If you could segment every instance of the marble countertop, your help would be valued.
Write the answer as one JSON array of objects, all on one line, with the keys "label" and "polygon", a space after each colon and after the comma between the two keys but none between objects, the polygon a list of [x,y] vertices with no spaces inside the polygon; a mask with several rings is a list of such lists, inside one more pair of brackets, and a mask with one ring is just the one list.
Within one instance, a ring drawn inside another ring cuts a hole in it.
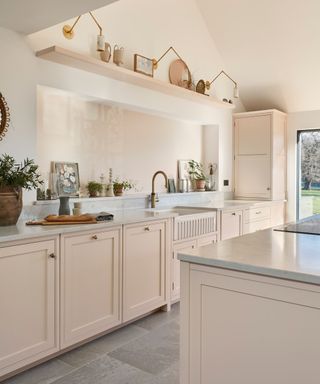
[{"label": "marble countertop", "polygon": [[0,227],[0,244],[3,243],[13,241],[29,239],[47,236],[54,236],[62,234],[71,233],[88,230],[95,231],[102,230],[121,225],[137,223],[164,219],[177,216],[179,214],[165,210],[161,212],[154,213],[149,210],[139,209],[133,209],[129,210],[120,210],[112,212],[114,215],[113,221],[101,222],[94,224],[64,225],[42,226],[28,226],[23,222],[18,222],[17,226]]},{"label": "marble countertop", "polygon": [[276,201],[262,200],[221,200],[223,201],[218,201],[206,203],[202,203],[188,204],[188,207],[205,208],[203,209],[221,210],[244,209],[252,207],[258,207],[266,205],[275,204],[284,202],[284,200],[274,200]]},{"label": "marble countertop", "polygon": [[279,232],[268,229],[262,231],[228,240],[223,241],[216,244],[206,246],[187,252],[179,252],[178,258],[183,261],[208,266],[218,267],[227,269],[258,274],[262,275],[320,285],[320,236]]},{"label": "marble countertop", "polygon": [[[64,233],[70,233],[88,230],[101,230],[115,226],[142,222],[147,221],[158,220],[164,218],[176,217],[179,213],[170,210],[170,207],[163,207],[159,206],[153,211],[150,209],[121,209],[109,212],[114,214],[114,220],[107,222],[95,224],[66,225],[50,226],[26,226],[24,222],[19,222],[16,226],[0,227],[0,244],[7,242],[47,236],[52,236]],[[265,204],[276,203],[269,201],[258,201],[236,200],[223,200],[225,201],[199,203],[184,205],[180,205],[181,208],[198,208],[206,210],[217,210],[243,208],[248,208],[252,206],[260,206]]]}]

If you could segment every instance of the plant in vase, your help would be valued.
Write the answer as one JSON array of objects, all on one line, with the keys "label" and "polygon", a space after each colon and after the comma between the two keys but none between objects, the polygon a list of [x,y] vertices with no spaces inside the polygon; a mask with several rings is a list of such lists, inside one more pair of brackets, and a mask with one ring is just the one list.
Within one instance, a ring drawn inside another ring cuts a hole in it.
[{"label": "plant in vase", "polygon": [[89,193],[89,197],[96,197],[102,192],[103,188],[102,184],[94,181],[89,181],[87,185],[87,189]]},{"label": "plant in vase", "polygon": [[135,185],[132,181],[126,180],[121,180],[118,178],[113,181],[113,185],[114,191],[115,196],[122,196],[124,192],[125,191],[129,190],[135,187]]},{"label": "plant in vase", "polygon": [[17,222],[21,213],[22,207],[22,189],[32,190],[37,188],[44,182],[39,178],[41,177],[38,171],[38,167],[33,160],[27,158],[21,163],[17,163],[14,158],[6,154],[5,154],[0,157],[0,226],[15,225]]},{"label": "plant in vase", "polygon": [[205,191],[205,185],[207,178],[204,172],[203,165],[197,161],[191,160],[188,163],[189,167],[188,172],[191,178],[191,180],[194,180],[195,186],[197,191]]}]

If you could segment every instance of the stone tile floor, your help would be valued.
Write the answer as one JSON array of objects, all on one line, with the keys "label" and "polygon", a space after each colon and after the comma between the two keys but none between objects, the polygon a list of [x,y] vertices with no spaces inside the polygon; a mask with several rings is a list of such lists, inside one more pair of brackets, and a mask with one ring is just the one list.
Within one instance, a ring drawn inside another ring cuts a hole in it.
[{"label": "stone tile floor", "polygon": [[3,384],[126,384],[179,384],[179,303],[172,306],[172,310],[168,313],[160,311],[137,321],[119,330],[98,339],[29,370],[3,382]]}]

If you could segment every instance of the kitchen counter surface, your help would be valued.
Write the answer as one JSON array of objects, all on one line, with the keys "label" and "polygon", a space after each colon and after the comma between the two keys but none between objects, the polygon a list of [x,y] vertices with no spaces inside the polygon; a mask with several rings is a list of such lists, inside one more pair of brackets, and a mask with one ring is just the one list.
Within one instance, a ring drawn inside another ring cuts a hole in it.
[{"label": "kitchen counter surface", "polygon": [[177,257],[182,261],[203,265],[216,267],[251,273],[314,284],[320,285],[320,236],[279,232],[268,229],[203,247],[190,251],[181,251]]},{"label": "kitchen counter surface", "polygon": [[137,209],[139,210],[133,209],[131,210],[121,210],[110,212],[114,214],[114,218],[112,221],[102,222],[95,224],[64,225],[42,226],[29,226],[25,225],[25,222],[18,222],[17,226],[0,227],[0,244],[6,242],[22,240],[48,236],[54,236],[62,234],[70,233],[89,230],[94,231],[98,231],[125,224],[130,224],[163,219],[174,217],[179,214],[166,210],[160,212],[154,213],[149,210]]},{"label": "kitchen counter surface", "polygon": [[194,207],[207,209],[218,210],[223,210],[244,209],[252,207],[258,207],[267,205],[274,204],[284,203],[284,200],[278,200],[274,201],[264,200],[221,200],[223,201],[218,201],[206,203],[204,203],[188,204],[188,207]]},{"label": "kitchen counter surface", "polygon": [[[109,211],[114,214],[114,220],[96,224],[91,224],[46,226],[26,226],[24,222],[19,222],[16,226],[0,227],[0,244],[7,242],[47,236],[53,236],[66,233],[70,233],[88,230],[94,231],[121,225],[157,220],[164,218],[176,217],[178,214],[169,208],[163,207],[157,207],[153,212],[152,209],[133,209]],[[181,205],[180,208],[200,208],[206,210],[221,210],[246,208],[266,205],[270,205],[270,203],[278,203],[274,201],[258,201],[236,200],[225,200],[223,201]]]}]

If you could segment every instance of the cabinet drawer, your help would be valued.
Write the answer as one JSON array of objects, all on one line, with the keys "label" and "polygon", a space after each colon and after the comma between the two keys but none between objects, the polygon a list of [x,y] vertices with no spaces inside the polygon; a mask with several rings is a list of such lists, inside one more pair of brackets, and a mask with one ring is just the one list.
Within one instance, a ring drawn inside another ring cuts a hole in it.
[{"label": "cabinet drawer", "polygon": [[198,247],[212,244],[217,242],[217,236],[215,233],[214,235],[208,236],[203,237],[198,239],[197,243]]},{"label": "cabinet drawer", "polygon": [[245,211],[245,218],[244,222],[247,223],[251,223],[249,222],[267,219],[270,219],[271,215],[271,210],[269,206],[265,206],[267,207],[252,208]]},{"label": "cabinet drawer", "polygon": [[246,234],[269,228],[270,228],[271,224],[270,219],[267,219],[263,220],[246,223],[244,225],[244,234]]}]

